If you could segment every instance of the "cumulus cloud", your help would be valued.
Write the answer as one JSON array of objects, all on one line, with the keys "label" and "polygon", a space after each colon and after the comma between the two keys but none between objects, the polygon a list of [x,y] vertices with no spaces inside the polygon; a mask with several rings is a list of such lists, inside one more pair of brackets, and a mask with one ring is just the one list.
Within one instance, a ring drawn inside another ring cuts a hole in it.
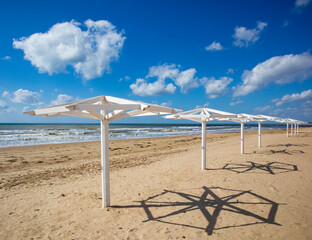
[{"label": "cumulus cloud", "polygon": [[176,88],[172,83],[170,83],[166,85],[164,81],[157,81],[152,83],[148,83],[145,79],[137,79],[135,83],[131,84],[130,87],[132,90],[133,94],[141,96],[154,96],[166,94],[172,94],[175,92]]},{"label": "cumulus cloud", "polygon": [[287,103],[295,102],[299,101],[303,101],[307,100],[312,99],[312,89],[308,89],[310,90],[303,91],[300,93],[296,93],[289,95],[288,94],[284,96],[278,101],[276,102],[276,106],[281,106]]},{"label": "cumulus cloud", "polygon": [[150,67],[149,72],[150,73],[146,76],[147,78],[156,77],[159,79],[157,80],[163,81],[168,78],[170,79],[174,79],[178,76],[179,72],[178,66],[175,64],[165,64],[158,66],[154,66]]},{"label": "cumulus cloud", "polygon": [[232,106],[236,106],[235,105],[243,103],[245,101],[239,100],[232,102],[228,105]]},{"label": "cumulus cloud", "polygon": [[200,80],[201,84],[204,86],[205,90],[205,92],[208,96],[208,98],[212,98],[210,99],[216,98],[222,95],[225,95],[228,90],[228,87],[227,87],[233,80],[232,78],[226,77],[221,77],[220,79],[216,79],[213,77],[210,78],[204,77],[201,79]]},{"label": "cumulus cloud", "polygon": [[[102,76],[106,72],[110,72],[110,62],[118,60],[125,38],[122,32],[118,33],[114,25],[109,22],[104,20],[96,21],[88,20],[81,24],[73,20],[72,21],[55,24],[45,33],[36,33],[28,37],[13,40],[13,44],[14,48],[23,50],[25,59],[30,61],[33,66],[37,67],[40,73],[47,73],[51,75],[55,73],[66,72],[67,66],[72,66],[76,73],[80,74],[86,80]],[[87,29],[82,31],[82,27]]]},{"label": "cumulus cloud", "polygon": [[59,94],[56,99],[51,101],[51,105],[58,105],[73,101],[74,99],[74,97],[64,94]]},{"label": "cumulus cloud", "polygon": [[39,102],[40,94],[40,93],[22,89],[19,89],[13,93],[13,95],[12,102],[19,103],[34,105],[38,105],[42,103]]},{"label": "cumulus cloud", "polygon": [[215,41],[214,42],[209,45],[210,46],[205,47],[206,51],[219,51],[224,49],[220,43]]},{"label": "cumulus cloud", "polygon": [[251,44],[254,44],[260,38],[260,34],[264,29],[267,25],[267,23],[259,21],[257,24],[257,27],[253,29],[248,29],[245,27],[240,27],[236,26],[234,30],[233,38],[235,39],[233,43],[235,46],[242,47],[247,47]]},{"label": "cumulus cloud", "polygon": [[[184,71],[180,71],[180,66],[173,64],[162,64],[164,65],[150,67],[149,72],[145,79],[140,78],[136,80],[137,81],[129,86],[132,90],[133,94],[141,96],[152,96],[166,94],[171,94],[175,93],[177,87],[176,86],[180,87],[181,93],[189,93],[193,89],[199,86],[198,80],[195,76],[196,72],[196,69],[192,68]],[[148,80],[151,78],[156,78],[156,81],[151,83]],[[166,80],[170,80],[174,83],[166,83]]]},{"label": "cumulus cloud", "polygon": [[181,92],[184,93],[188,93],[193,89],[198,87],[198,81],[196,77],[195,78],[196,70],[195,68],[191,68],[191,69],[186,70],[179,73],[177,77],[173,78],[174,81],[177,86],[181,87]]},{"label": "cumulus cloud", "polygon": [[311,53],[307,52],[301,54],[295,55],[293,54],[273,57],[261,63],[254,67],[251,71],[245,70],[242,76],[243,84],[236,87],[233,96],[235,97],[240,96],[244,96],[250,93],[261,89],[271,83],[281,84],[285,84],[293,82],[297,80],[302,81],[306,80],[312,76],[312,58]]}]

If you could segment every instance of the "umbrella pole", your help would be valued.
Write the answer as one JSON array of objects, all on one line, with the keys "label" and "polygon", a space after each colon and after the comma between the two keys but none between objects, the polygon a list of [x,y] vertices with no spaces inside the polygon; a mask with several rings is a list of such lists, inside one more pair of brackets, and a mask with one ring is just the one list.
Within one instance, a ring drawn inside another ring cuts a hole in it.
[{"label": "umbrella pole", "polygon": [[289,123],[287,123],[287,131],[286,136],[289,137]]},{"label": "umbrella pole", "polygon": [[[105,120],[101,120],[101,157],[102,177],[102,207],[104,208],[110,206],[110,188],[109,167],[109,127],[108,120],[104,119]],[[105,116],[106,114],[107,113],[103,114]]]},{"label": "umbrella pole", "polygon": [[206,121],[203,121],[202,124],[202,170],[206,169]]},{"label": "umbrella pole", "polygon": [[299,136],[299,123],[297,126],[297,133]]},{"label": "umbrella pole", "polygon": [[241,123],[241,154],[244,154],[244,123]]},{"label": "umbrella pole", "polygon": [[258,147],[261,147],[261,122],[258,122]]},{"label": "umbrella pole", "polygon": [[291,124],[291,136],[293,136],[293,124]]}]

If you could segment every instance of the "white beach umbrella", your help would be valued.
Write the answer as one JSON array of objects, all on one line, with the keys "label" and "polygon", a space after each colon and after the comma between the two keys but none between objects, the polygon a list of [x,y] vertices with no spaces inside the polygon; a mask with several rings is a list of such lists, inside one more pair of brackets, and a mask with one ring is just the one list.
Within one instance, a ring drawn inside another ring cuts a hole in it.
[{"label": "white beach umbrella", "polygon": [[280,119],[276,120],[276,122],[285,123],[286,123],[286,136],[289,137],[289,124],[290,122],[286,119],[282,118],[278,118]]},{"label": "white beach umbrella", "polygon": [[201,168],[204,169],[206,168],[206,122],[209,121],[217,120],[221,118],[235,118],[238,116],[235,114],[226,112],[208,108],[200,108],[188,111],[180,112],[177,114],[169,115],[164,117],[164,118],[169,119],[184,119],[198,122],[202,123],[202,161]]},{"label": "white beach umbrella", "polygon": [[24,114],[28,114],[32,116],[42,116],[46,117],[65,116],[72,116],[101,120],[101,153],[102,175],[102,203],[103,207],[110,206],[110,192],[109,169],[109,122],[112,121],[128,117],[143,116],[169,114],[174,114],[180,112],[181,110],[150,104],[103,95],[101,96],[91,98],[63,104],[30,111],[24,112]]},{"label": "white beach umbrella", "polygon": [[[258,146],[261,147],[261,122],[267,121],[281,122],[283,120],[280,118],[271,116],[263,115],[257,115],[254,117],[262,119],[260,123],[259,121],[258,124],[258,136],[259,134]],[[287,126],[288,128],[288,125]]]},{"label": "white beach umbrella", "polygon": [[[291,128],[291,136],[293,136],[294,132],[294,128],[297,128],[296,127],[296,124],[298,120],[288,118],[283,120],[287,123],[287,138],[288,136],[288,124],[290,124]],[[295,133],[296,131],[296,129],[295,129]]]},{"label": "white beach umbrella", "polygon": [[246,122],[250,122],[254,116],[252,115],[246,114],[240,113],[242,114],[237,114],[236,117],[232,118],[220,118],[217,120],[222,121],[228,121],[237,122],[241,124],[241,154],[244,154],[244,126]]}]

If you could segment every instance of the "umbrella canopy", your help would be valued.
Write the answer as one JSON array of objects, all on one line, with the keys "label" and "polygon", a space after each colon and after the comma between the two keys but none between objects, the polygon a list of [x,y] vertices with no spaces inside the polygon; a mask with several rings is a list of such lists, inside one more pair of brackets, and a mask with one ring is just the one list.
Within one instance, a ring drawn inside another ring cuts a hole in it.
[{"label": "umbrella canopy", "polygon": [[[128,117],[156,115],[177,113],[181,110],[145,103],[109,96],[104,96],[104,95],[68,103],[48,107],[24,112],[24,114],[28,114],[32,116],[54,117],[59,116],[72,116],[79,117],[102,120],[106,120],[111,121],[120,119]],[[99,111],[105,111],[100,113]]]},{"label": "umbrella canopy", "polygon": [[220,119],[225,118],[235,118],[238,116],[235,114],[226,112],[208,108],[197,108],[197,109],[181,112],[177,114],[169,115],[164,117],[164,118],[171,119],[184,119],[199,122],[203,123],[202,124],[202,169],[206,169],[206,122]]},{"label": "umbrella canopy", "polygon": [[95,97],[77,101],[29,111],[23,113],[33,116],[53,117],[60,116],[73,116],[93,119],[97,119],[101,121],[101,153],[102,175],[102,203],[103,207],[110,206],[110,192],[109,169],[109,122],[111,121],[129,117],[156,115],[169,114],[175,114],[181,111],[181,110],[150,104],[104,95],[102,96]]}]

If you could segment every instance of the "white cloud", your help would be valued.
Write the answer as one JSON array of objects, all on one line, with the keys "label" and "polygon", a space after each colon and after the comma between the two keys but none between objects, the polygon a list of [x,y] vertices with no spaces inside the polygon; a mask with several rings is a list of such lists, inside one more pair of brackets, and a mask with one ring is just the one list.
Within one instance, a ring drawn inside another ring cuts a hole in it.
[{"label": "white cloud", "polygon": [[201,79],[200,80],[201,84],[204,86],[206,94],[208,95],[208,98],[216,98],[222,95],[225,95],[228,90],[228,87],[227,87],[233,80],[232,78],[224,77],[219,78],[221,79],[216,79],[213,77],[210,78],[204,77]]},{"label": "white cloud", "polygon": [[296,0],[295,3],[295,7],[305,7],[310,4],[311,0]]},{"label": "white cloud", "polygon": [[29,110],[30,109],[29,106],[25,106],[22,111],[23,112],[25,112]]},{"label": "white cloud", "polygon": [[312,111],[311,106],[300,106],[296,107],[280,108],[278,108],[273,110],[268,113],[270,115],[279,117],[284,118],[289,118],[296,119],[304,121],[311,121],[312,115]]},{"label": "white cloud", "polygon": [[13,110],[13,109],[6,104],[7,103],[1,100],[0,101],[0,113],[6,113],[14,111]]},{"label": "white cloud", "polygon": [[145,79],[137,79],[135,83],[131,84],[130,87],[132,90],[133,94],[141,96],[153,96],[165,94],[172,94],[175,92],[176,88],[173,84],[170,83],[166,85],[164,81],[157,81],[152,83],[148,83]]},{"label": "white cloud", "polygon": [[245,27],[239,27],[237,26],[235,27],[233,37],[236,40],[232,43],[236,46],[242,47],[246,46],[247,47],[251,44],[255,43],[259,38],[260,33],[262,32],[267,25],[267,23],[259,21],[257,24],[257,27],[253,29],[248,29]]},{"label": "white cloud", "polygon": [[2,94],[2,97],[6,98],[10,98],[10,93],[8,91],[4,91]]},{"label": "white cloud", "polygon": [[9,56],[4,56],[6,57],[2,57],[1,60],[11,60],[11,57]]},{"label": "white cloud", "polygon": [[73,97],[65,94],[59,94],[56,99],[51,101],[51,105],[58,105],[73,101],[74,99]]},{"label": "white cloud", "polygon": [[287,103],[295,102],[299,101],[303,101],[307,100],[312,99],[312,89],[308,89],[310,90],[303,91],[300,93],[296,93],[289,95],[288,94],[284,96],[278,101],[276,102],[276,106],[281,106]]},{"label": "white cloud", "polygon": [[245,70],[242,76],[243,84],[236,87],[234,93],[234,97],[240,96],[244,96],[250,93],[261,89],[271,83],[281,84],[285,84],[293,82],[297,80],[304,81],[312,76],[312,58],[311,53],[308,52],[296,55],[293,54],[273,57],[261,63],[254,67],[251,71]]},{"label": "white cloud", "polygon": [[160,105],[166,107],[171,107],[172,106],[172,102],[170,99],[169,101],[161,103]]},{"label": "white cloud", "polygon": [[311,108],[312,111],[312,100],[308,100],[306,101],[300,105],[302,106],[300,107],[307,107]]},{"label": "white cloud", "polygon": [[312,102],[309,100],[295,107],[279,108],[274,108],[276,107],[270,105],[262,107],[258,107],[254,109],[253,114],[262,114],[283,118],[289,118],[296,119],[304,121],[311,121],[312,115]]},{"label": "white cloud", "polygon": [[208,107],[210,103],[208,102],[202,105],[196,105],[195,109],[196,108],[204,108]]},{"label": "white cloud", "polygon": [[255,108],[253,112],[257,114],[262,113],[264,113],[272,109],[273,107],[269,105],[263,107],[259,107]]},{"label": "white cloud", "polygon": [[125,78],[121,78],[120,77],[119,82],[124,81],[129,81],[131,78],[128,76],[123,77]]},{"label": "white cloud", "polygon": [[159,81],[160,80],[163,81],[168,78],[171,79],[176,79],[179,74],[179,70],[177,65],[175,64],[165,64],[158,66],[154,66],[150,67],[149,72],[149,73],[146,77],[148,78],[153,77],[157,77]]},{"label": "white cloud", "polygon": [[228,105],[232,106],[236,106],[235,105],[243,103],[245,101],[239,100],[232,102]]},{"label": "white cloud", "polygon": [[234,69],[233,68],[229,68],[227,72],[227,74],[233,74],[234,73]]},{"label": "white cloud", "polygon": [[12,102],[19,103],[34,105],[38,105],[42,103],[39,102],[40,93],[22,89],[19,89],[13,93],[13,95]]},{"label": "white cloud", "polygon": [[[102,76],[106,72],[110,72],[110,63],[118,59],[125,39],[123,32],[118,33],[114,26],[109,22],[104,20],[96,21],[88,20],[81,24],[72,20],[69,22],[59,23],[54,25],[45,33],[36,33],[28,37],[23,37],[18,40],[14,39],[13,44],[14,48],[23,50],[25,55],[24,58],[32,62],[30,63],[38,68],[40,73],[47,73],[51,75],[54,73],[66,72],[67,66],[72,66],[77,74],[81,74],[84,80],[88,80],[94,78]],[[80,27],[85,27],[88,29],[84,31]]]},{"label": "white cloud", "polygon": [[280,100],[277,98],[270,100],[270,102],[274,103]]},{"label": "white cloud", "polygon": [[[189,93],[193,89],[199,86],[197,77],[195,77],[196,69],[192,68],[184,71],[180,71],[180,66],[173,64],[162,64],[164,65],[150,67],[149,72],[145,79],[141,78],[137,79],[135,83],[130,85],[130,87],[135,95],[144,96],[152,96],[166,94],[171,94],[175,93],[176,85],[180,87],[182,93]],[[152,83],[148,82],[148,79],[155,77],[158,79]],[[174,82],[174,84],[171,83],[167,84],[165,80],[170,80]]]},{"label": "white cloud", "polygon": [[205,47],[206,51],[219,51],[224,49],[220,43],[215,41],[214,42],[209,45],[210,46]]},{"label": "white cloud", "polygon": [[190,68],[190,69],[180,72],[176,78],[174,78],[174,81],[177,86],[181,87],[181,92],[184,93],[188,93],[193,89],[198,87],[198,80],[199,79],[195,78],[196,70],[195,68]]}]

